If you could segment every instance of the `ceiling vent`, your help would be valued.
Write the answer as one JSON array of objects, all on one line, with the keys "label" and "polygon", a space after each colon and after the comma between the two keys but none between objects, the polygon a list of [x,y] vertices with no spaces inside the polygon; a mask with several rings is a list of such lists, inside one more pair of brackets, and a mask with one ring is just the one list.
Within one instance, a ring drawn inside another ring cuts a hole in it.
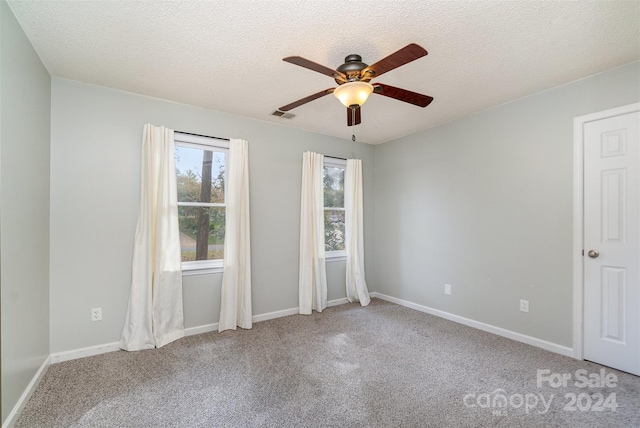
[{"label": "ceiling vent", "polygon": [[280,117],[286,119],[291,119],[296,116],[295,115],[290,113],[287,113],[283,111],[279,110],[275,110],[272,114],[274,116]]}]

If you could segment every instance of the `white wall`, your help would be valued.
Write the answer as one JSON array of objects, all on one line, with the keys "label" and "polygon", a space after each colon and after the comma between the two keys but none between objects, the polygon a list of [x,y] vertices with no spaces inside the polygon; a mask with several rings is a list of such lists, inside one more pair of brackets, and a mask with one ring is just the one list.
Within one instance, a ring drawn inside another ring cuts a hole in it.
[{"label": "white wall", "polygon": [[[638,62],[629,65],[527,97],[375,148],[375,260],[373,289],[382,293],[565,346],[572,347],[572,241],[573,117],[636,102],[640,99],[640,68]],[[530,314],[519,312],[519,299],[530,300]],[[443,295],[445,282],[453,285],[452,296]],[[438,108],[436,99],[430,108]]]},{"label": "white wall", "polygon": [[[177,130],[213,136],[241,138],[249,140],[251,197],[252,269],[254,315],[295,307],[298,303],[298,264],[299,208],[302,152],[310,150],[341,157],[355,157],[363,160],[365,199],[365,234],[373,237],[373,146],[362,144],[226,114],[63,79],[52,78],[51,170],[51,353],[118,341],[123,326],[130,284],[132,248],[139,200],[140,150],[143,125],[148,122]],[[185,327],[191,327],[218,322],[221,274],[184,277]],[[344,297],[344,262],[328,263],[329,299]],[[91,307],[103,307],[103,322],[90,322]],[[367,266],[372,266],[373,240],[366,241]]]},{"label": "white wall", "polygon": [[50,128],[50,77],[32,47],[5,1],[0,2],[0,38],[1,42],[0,73],[0,118],[2,125],[0,132],[0,204],[3,208],[0,223],[1,302],[2,418],[3,422],[37,371],[49,354],[49,150]]}]

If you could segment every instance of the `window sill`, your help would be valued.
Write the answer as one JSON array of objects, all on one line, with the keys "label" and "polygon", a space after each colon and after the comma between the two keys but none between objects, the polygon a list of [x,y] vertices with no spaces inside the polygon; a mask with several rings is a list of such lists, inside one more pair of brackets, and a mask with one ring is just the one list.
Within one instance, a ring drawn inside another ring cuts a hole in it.
[{"label": "window sill", "polygon": [[182,276],[189,276],[220,273],[224,272],[223,264],[223,260],[214,260],[212,261],[205,261],[183,262],[182,265]]},{"label": "window sill", "polygon": [[325,257],[326,262],[331,262],[346,261],[346,251],[333,251],[331,252],[326,252]]},{"label": "window sill", "polygon": [[183,269],[182,274],[183,278],[185,276],[192,276],[210,274],[222,273],[224,270],[221,266],[220,268],[204,268],[185,270]]}]

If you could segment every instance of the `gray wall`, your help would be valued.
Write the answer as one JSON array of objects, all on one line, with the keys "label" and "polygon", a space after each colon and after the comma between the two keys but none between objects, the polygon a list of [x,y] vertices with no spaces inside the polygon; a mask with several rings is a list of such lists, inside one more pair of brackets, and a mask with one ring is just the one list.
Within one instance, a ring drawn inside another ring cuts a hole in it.
[{"label": "gray wall", "polygon": [[[640,66],[634,63],[629,65],[527,97],[375,148],[375,265],[371,283],[375,291],[562,345],[572,347],[572,245],[573,117],[637,102],[640,98]],[[519,311],[519,299],[530,300],[530,312],[526,314]],[[444,283],[453,284],[452,296],[444,295]],[[438,108],[436,99],[430,108]]]},{"label": "gray wall", "polygon": [[1,115],[0,148],[2,154],[0,162],[0,203],[2,207],[2,217],[0,221],[1,286],[2,396],[2,417],[4,421],[26,387],[49,354],[49,195],[50,77],[6,3],[2,0],[0,4],[1,25],[0,44]]},{"label": "gray wall", "polygon": [[[226,114],[63,79],[52,78],[51,188],[51,353],[118,341],[123,326],[130,284],[132,249],[139,201],[140,149],[143,125],[148,122],[177,130],[214,136],[241,138],[249,141],[251,195],[252,270],[254,315],[298,306],[298,267],[299,211],[302,152],[308,150],[343,157],[355,157],[363,160],[365,199],[365,234],[373,237],[373,146],[362,144]],[[185,327],[191,327],[218,322],[221,274],[184,277]],[[344,262],[328,263],[329,299],[345,297]],[[103,322],[90,322],[91,307],[103,307]],[[367,266],[373,266],[373,240],[366,241]]]}]

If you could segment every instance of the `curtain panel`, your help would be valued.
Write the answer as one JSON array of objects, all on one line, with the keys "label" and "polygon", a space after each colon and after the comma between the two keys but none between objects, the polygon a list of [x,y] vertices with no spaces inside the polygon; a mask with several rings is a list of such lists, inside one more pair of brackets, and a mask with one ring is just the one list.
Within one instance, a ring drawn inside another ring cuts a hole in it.
[{"label": "curtain panel", "polygon": [[320,312],[327,306],[327,290],[324,230],[323,155],[312,152],[304,152],[303,157],[301,201],[300,234],[299,281],[299,314],[311,314],[313,309]]},{"label": "curtain panel", "polygon": [[141,168],[141,192],[138,221],[135,234],[130,295],[126,317],[119,347],[125,350],[134,351],[163,346],[184,336],[182,286],[181,256],[177,206],[176,178],[174,162],[174,131],[163,127],[157,127],[147,124],[144,128],[142,145]]},{"label": "curtain panel", "polygon": [[248,161],[248,142],[240,139],[230,139],[226,192],[227,205],[225,219],[224,268],[221,291],[221,305],[218,332],[238,327],[250,329],[252,325],[251,279],[250,238],[249,174]]},{"label": "curtain panel", "polygon": [[345,248],[347,256],[346,265],[346,292],[349,302],[359,301],[362,306],[366,306],[371,302],[366,283],[364,267],[363,198],[362,161],[358,159],[348,159],[346,164],[344,192],[345,202]]}]

